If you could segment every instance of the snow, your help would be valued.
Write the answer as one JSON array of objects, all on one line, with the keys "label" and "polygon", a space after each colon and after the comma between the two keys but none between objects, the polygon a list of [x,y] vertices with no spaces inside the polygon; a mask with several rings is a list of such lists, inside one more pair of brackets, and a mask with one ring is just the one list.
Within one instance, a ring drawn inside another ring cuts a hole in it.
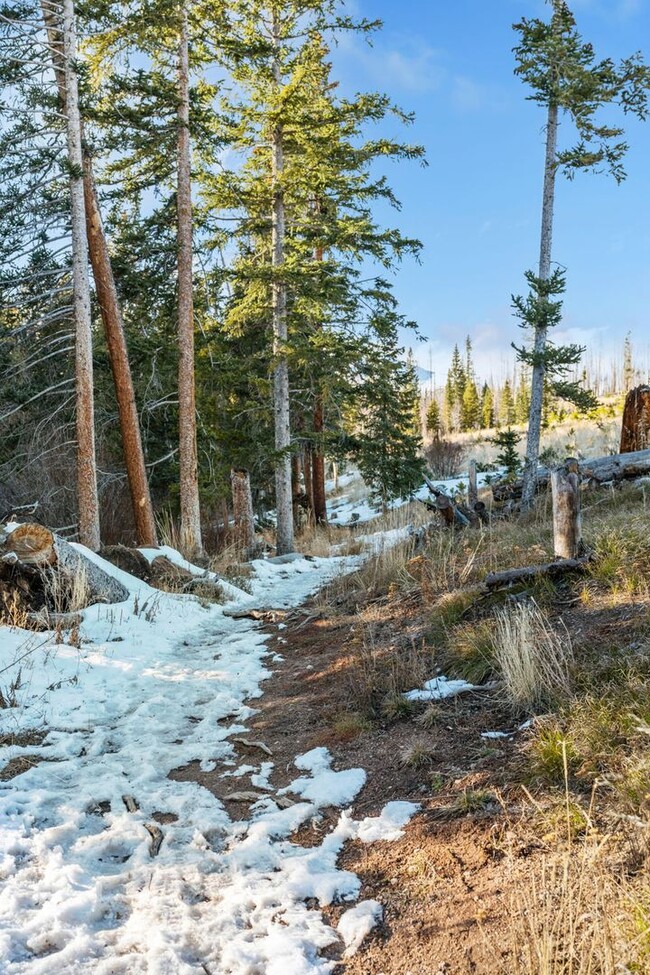
[{"label": "snow", "polygon": [[364,939],[383,918],[383,910],[381,904],[374,900],[366,900],[345,912],[341,917],[336,929],[346,945],[345,958],[355,955]]},{"label": "snow", "polygon": [[[417,807],[407,803],[389,803],[377,817],[355,821],[347,808],[366,782],[364,769],[334,770],[328,750],[317,748],[294,760],[300,774],[284,792],[296,801],[286,809],[274,802],[272,760],[239,764],[231,736],[242,735],[275,660],[257,622],[226,615],[229,609],[258,606],[292,607],[336,575],[358,564],[357,557],[254,563],[250,594],[220,581],[230,603],[205,607],[191,596],[162,593],[81,548],[82,552],[126,585],[130,598],[118,605],[97,605],[84,611],[79,646],[55,642],[54,636],[3,628],[0,632],[0,687],[16,684],[17,706],[0,710],[0,735],[43,729],[43,744],[3,747],[2,763],[30,754],[41,762],[3,784],[0,793],[0,956],[4,975],[192,975],[208,970],[228,975],[327,975],[335,964],[321,957],[321,949],[342,940],[350,951],[366,934],[376,909],[361,904],[335,932],[312,905],[356,901],[360,879],[336,864],[345,843],[357,837],[364,842],[396,839]],[[195,782],[169,779],[169,772],[194,762],[224,778],[224,792],[255,787],[262,791],[245,821],[232,821],[225,806],[209,791]],[[290,839],[295,830],[317,818],[325,806],[342,808],[338,823],[316,846],[304,848]],[[162,846],[153,860],[147,828],[161,812]],[[202,575],[170,548],[145,552],[150,559],[160,554]],[[124,797],[133,797],[140,808],[128,813]]]},{"label": "snow", "polygon": [[455,696],[466,691],[479,690],[479,687],[461,679],[453,680],[448,680],[445,676],[440,676],[427,681],[424,685],[422,689],[411,690],[403,695],[410,701],[429,701],[440,700]]},{"label": "snow", "polygon": [[[367,491],[359,474],[355,472],[339,479],[339,488],[348,486],[351,490],[327,499],[328,516],[335,524],[348,525],[356,523],[364,523],[375,519],[381,515],[381,506],[370,502]],[[443,492],[451,496],[468,485],[469,474],[457,477],[437,480],[432,478],[432,483]],[[494,477],[494,473],[478,473],[476,485],[480,488],[489,483],[488,478]],[[412,497],[419,500],[427,500],[430,495],[428,487],[424,484]],[[389,509],[396,509],[409,502],[409,497],[395,500],[389,504]],[[333,482],[327,482],[326,489],[333,490]]]}]

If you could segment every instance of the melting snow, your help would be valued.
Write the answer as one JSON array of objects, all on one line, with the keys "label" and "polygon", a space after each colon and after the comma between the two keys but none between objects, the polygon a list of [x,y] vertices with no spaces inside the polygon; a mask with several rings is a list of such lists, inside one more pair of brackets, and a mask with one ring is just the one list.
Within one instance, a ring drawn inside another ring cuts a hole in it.
[{"label": "melting snow", "polygon": [[[371,901],[345,913],[338,935],[307,902],[355,901],[359,893],[359,878],[336,865],[343,843],[356,837],[366,842],[397,838],[416,807],[406,803],[389,803],[378,817],[355,822],[346,811],[318,846],[306,848],[291,842],[291,834],[318,816],[324,806],[348,805],[365,783],[363,769],[333,770],[327,749],[316,749],[295,760],[301,774],[288,789],[299,801],[280,809],[270,791],[251,807],[249,820],[234,823],[219,800],[196,782],[170,780],[169,771],[194,762],[228,776],[250,775],[252,786],[271,791],[272,762],[241,766],[229,738],[243,733],[264,680],[269,677],[267,637],[253,621],[225,616],[222,606],[202,607],[193,597],[161,593],[87,552],[83,553],[125,583],[130,595],[124,604],[86,609],[79,648],[54,642],[53,636],[6,629],[1,630],[0,667],[4,687],[21,674],[17,707],[0,710],[0,734],[12,734],[41,728],[48,734],[41,745],[4,747],[2,761],[36,755],[41,762],[4,784],[0,793],[0,953],[3,975],[192,975],[209,970],[223,975],[326,975],[334,965],[320,956],[321,950],[341,938],[352,952],[379,916]],[[354,565],[356,559],[300,559],[283,565],[255,562],[250,595],[225,583],[230,606],[294,606],[329,579]],[[149,825],[160,815],[163,838],[158,856],[151,859]],[[162,554],[199,573],[176,553],[164,547]],[[129,813],[123,797],[134,797],[140,808]]]}]

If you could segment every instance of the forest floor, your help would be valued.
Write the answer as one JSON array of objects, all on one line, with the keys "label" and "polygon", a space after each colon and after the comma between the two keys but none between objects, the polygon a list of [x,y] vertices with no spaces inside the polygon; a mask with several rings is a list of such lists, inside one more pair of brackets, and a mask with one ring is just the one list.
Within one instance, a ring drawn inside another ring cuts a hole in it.
[{"label": "forest floor", "polygon": [[[201,607],[192,598],[157,592],[115,569],[132,593],[128,605],[87,612],[81,635],[55,643],[8,626],[0,631],[5,707],[0,710],[0,883],[0,953],[8,975],[467,975],[650,975],[650,759],[650,542],[644,485],[585,495],[584,536],[595,556],[583,574],[487,594],[481,584],[487,571],[548,560],[552,547],[549,505],[543,498],[531,516],[454,534],[434,527],[419,546],[403,527],[429,518],[424,506],[406,506],[382,522],[316,534],[301,541],[318,556],[285,564],[255,563],[245,591],[227,587],[227,605]],[[151,856],[151,830],[160,829],[161,849]]]}]

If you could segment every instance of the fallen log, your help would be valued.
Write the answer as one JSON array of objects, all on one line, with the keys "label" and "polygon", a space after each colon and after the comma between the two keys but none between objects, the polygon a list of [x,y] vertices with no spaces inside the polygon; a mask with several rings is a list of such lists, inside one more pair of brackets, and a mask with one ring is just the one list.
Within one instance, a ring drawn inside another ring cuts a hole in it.
[{"label": "fallen log", "polygon": [[[577,471],[582,481],[590,482],[592,486],[601,485],[612,482],[617,483],[627,480],[633,480],[650,474],[650,449],[646,449],[627,453],[617,454],[577,462]],[[492,486],[492,491],[495,502],[521,498],[523,482],[519,480],[513,482],[497,481]],[[545,467],[539,467],[537,475],[537,492],[544,490],[550,484],[551,470]]]},{"label": "fallen log", "polygon": [[557,559],[550,563],[516,568],[491,573],[484,579],[484,585],[489,589],[505,586],[515,583],[530,581],[543,576],[553,578],[567,573],[584,571],[591,558],[591,554],[580,558],[568,559]]},{"label": "fallen log", "polygon": [[14,578],[22,578],[27,581],[37,579],[45,593],[45,602],[49,609],[63,613],[99,602],[116,603],[125,601],[130,595],[124,586],[68,542],[41,525],[28,523],[15,526],[3,526],[0,530],[0,561],[11,568]]}]

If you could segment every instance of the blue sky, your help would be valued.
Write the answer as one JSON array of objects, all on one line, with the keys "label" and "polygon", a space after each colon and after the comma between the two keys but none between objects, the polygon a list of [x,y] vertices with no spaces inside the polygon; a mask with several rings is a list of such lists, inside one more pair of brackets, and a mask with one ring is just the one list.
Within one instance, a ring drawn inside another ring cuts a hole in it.
[{"label": "blue sky", "polygon": [[[513,22],[523,17],[548,16],[548,6],[537,0],[355,0],[347,6],[367,18],[381,18],[385,25],[369,48],[360,39],[346,40],[334,55],[335,69],[346,87],[383,90],[405,109],[416,113],[416,123],[405,131],[391,121],[386,132],[425,145],[429,166],[423,170],[415,163],[395,164],[387,173],[404,206],[397,222],[407,234],[419,237],[425,245],[421,265],[403,264],[394,280],[404,313],[416,320],[429,343],[414,346],[418,361],[443,375],[453,343],[472,335],[479,372],[499,378],[512,361],[510,342],[522,337],[510,310],[510,294],[524,290],[523,271],[537,266],[544,136],[543,109],[526,99],[527,89],[513,74]],[[621,350],[625,334],[630,330],[638,359],[645,359],[650,349],[650,126],[629,118],[624,122],[630,147],[626,165],[628,178],[620,187],[606,175],[579,175],[571,184],[562,177],[558,187],[553,259],[568,269],[563,334],[555,338],[581,342],[606,361]],[[650,61],[650,0],[574,0],[570,4],[583,37],[593,43],[599,56],[624,57],[641,48]],[[602,118],[620,118],[614,107]]]}]

